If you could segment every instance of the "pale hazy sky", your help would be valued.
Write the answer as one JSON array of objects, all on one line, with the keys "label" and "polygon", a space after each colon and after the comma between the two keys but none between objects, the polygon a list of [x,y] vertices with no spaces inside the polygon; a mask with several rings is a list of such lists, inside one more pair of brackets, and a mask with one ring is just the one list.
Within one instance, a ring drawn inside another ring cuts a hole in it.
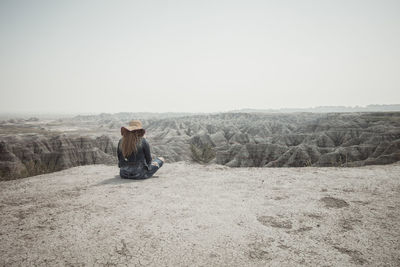
[{"label": "pale hazy sky", "polygon": [[400,1],[369,0],[259,1],[211,0],[153,1],[149,0],[135,1],[54,1],[36,1],[0,0],[0,112],[117,112],[121,111],[186,112],[211,112],[245,108],[313,107],[324,105],[356,105],[400,103]]}]

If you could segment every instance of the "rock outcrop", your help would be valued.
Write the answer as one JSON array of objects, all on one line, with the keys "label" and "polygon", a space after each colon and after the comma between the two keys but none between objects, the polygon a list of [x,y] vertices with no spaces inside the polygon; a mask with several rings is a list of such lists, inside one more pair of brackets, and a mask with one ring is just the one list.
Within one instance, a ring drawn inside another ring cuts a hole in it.
[{"label": "rock outcrop", "polygon": [[56,173],[41,175],[17,181],[0,181],[0,266],[231,266],[250,267],[262,266],[399,266],[399,252],[400,214],[399,210],[400,164],[362,168],[260,168],[256,170],[249,168],[235,169],[213,164],[205,166],[184,162],[164,164],[155,178],[139,183],[119,179],[115,166],[96,165],[76,167]]},{"label": "rock outcrop", "polygon": [[103,136],[93,138],[78,136],[57,135],[53,136],[31,134],[25,135],[8,136],[0,138],[0,179],[5,180],[29,176],[56,171],[80,165],[95,164],[113,164],[117,162],[115,157],[116,150],[109,137]]}]

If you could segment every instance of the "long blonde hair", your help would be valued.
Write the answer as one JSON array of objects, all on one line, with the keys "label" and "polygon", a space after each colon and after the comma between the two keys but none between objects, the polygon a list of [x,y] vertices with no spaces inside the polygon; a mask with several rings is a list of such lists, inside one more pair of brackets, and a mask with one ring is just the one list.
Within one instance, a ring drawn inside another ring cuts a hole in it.
[{"label": "long blonde hair", "polygon": [[125,158],[128,158],[132,153],[136,154],[144,133],[145,132],[141,130],[138,130],[134,131],[126,131],[123,136],[121,144],[122,153]]}]

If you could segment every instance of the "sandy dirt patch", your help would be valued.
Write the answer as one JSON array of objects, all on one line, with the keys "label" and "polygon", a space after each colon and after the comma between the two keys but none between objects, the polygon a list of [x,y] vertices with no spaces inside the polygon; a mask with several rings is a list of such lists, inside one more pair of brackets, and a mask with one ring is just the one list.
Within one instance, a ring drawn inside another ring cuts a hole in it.
[{"label": "sandy dirt patch", "polygon": [[154,178],[141,181],[119,179],[117,167],[98,165],[77,167],[59,172],[12,181],[0,182],[0,266],[59,265],[82,266],[86,265],[115,266],[273,266],[400,266],[400,165],[372,166],[357,168],[230,168],[216,165],[204,166],[181,162],[165,165]]}]

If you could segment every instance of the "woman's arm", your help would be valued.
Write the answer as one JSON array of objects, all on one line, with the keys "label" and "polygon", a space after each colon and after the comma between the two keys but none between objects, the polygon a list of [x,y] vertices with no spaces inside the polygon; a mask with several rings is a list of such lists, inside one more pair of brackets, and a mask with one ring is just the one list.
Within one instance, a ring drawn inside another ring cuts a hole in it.
[{"label": "woman's arm", "polygon": [[122,139],[120,139],[117,146],[117,151],[118,163],[118,167],[122,167],[120,165],[120,163],[123,158],[121,148],[120,150]]},{"label": "woman's arm", "polygon": [[143,138],[143,143],[142,141],[143,146],[143,150],[145,157],[146,162],[148,166],[150,166],[152,162],[152,156],[151,158],[150,148],[149,144],[145,138]]}]

